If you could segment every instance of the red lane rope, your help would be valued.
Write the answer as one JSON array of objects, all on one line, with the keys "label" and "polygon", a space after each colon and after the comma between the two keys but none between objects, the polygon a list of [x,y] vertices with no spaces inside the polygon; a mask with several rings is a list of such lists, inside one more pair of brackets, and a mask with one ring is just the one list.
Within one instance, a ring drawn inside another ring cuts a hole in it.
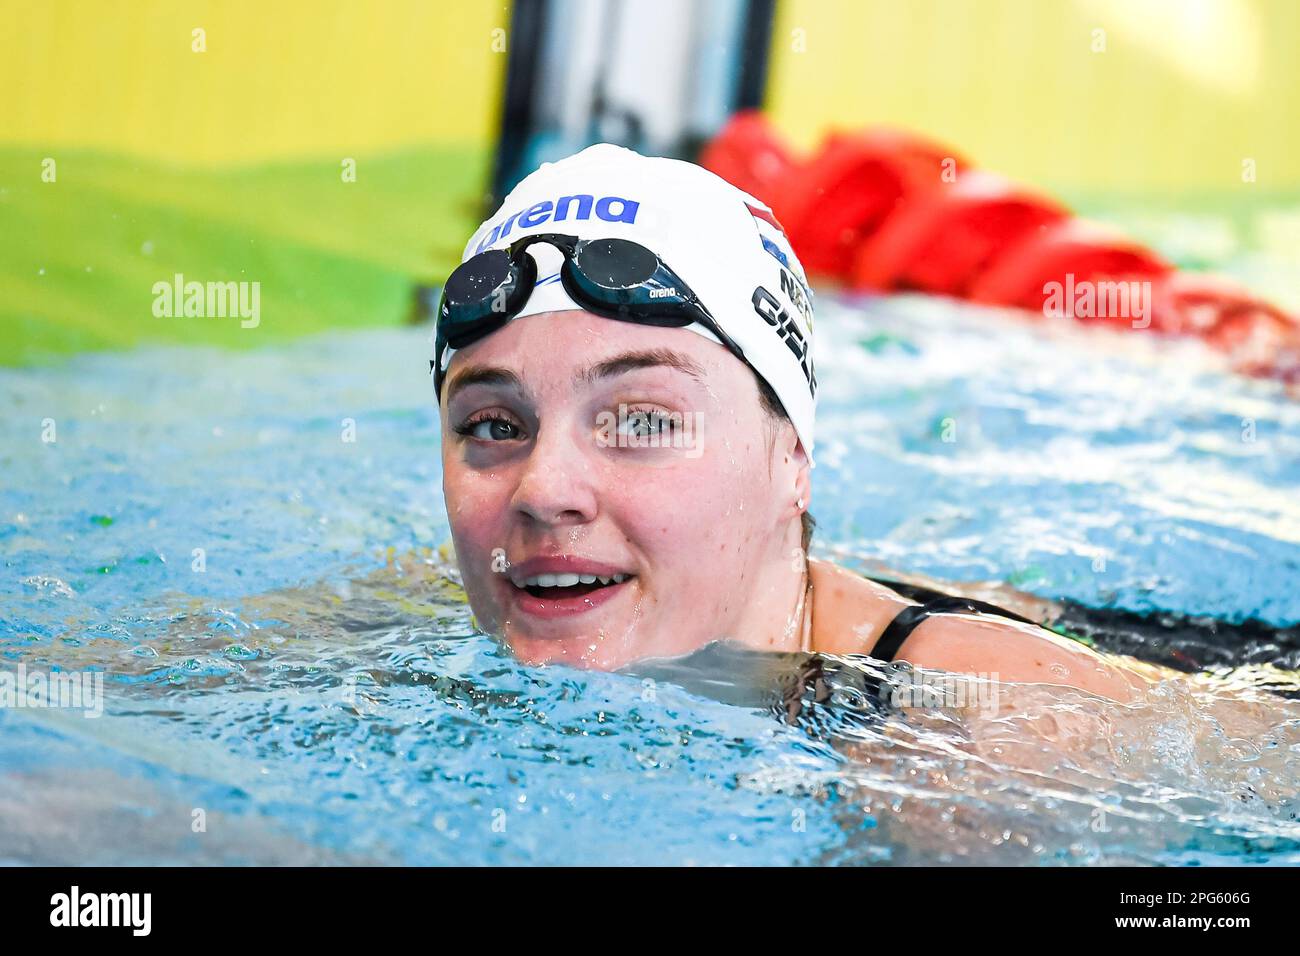
[{"label": "red lane rope", "polygon": [[1079,219],[1058,202],[988,172],[976,170],[954,151],[910,133],[884,129],[831,133],[812,156],[801,158],[791,151],[759,112],[738,113],[701,153],[700,164],[770,205],[808,272],[858,291],[892,292],[914,290],[1125,328],[1196,337],[1228,355],[1237,371],[1300,384],[1300,319],[1222,277],[1179,271],[1152,250],[1099,225]]}]

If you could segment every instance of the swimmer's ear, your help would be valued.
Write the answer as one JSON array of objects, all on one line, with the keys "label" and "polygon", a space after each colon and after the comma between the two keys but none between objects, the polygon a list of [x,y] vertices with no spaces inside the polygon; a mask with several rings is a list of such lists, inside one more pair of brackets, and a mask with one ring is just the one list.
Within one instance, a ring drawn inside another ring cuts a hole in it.
[{"label": "swimmer's ear", "polygon": [[782,463],[788,471],[790,486],[791,501],[801,503],[797,509],[801,512],[805,510],[811,496],[811,463],[802,443],[792,425],[787,425],[782,430],[777,444]]}]

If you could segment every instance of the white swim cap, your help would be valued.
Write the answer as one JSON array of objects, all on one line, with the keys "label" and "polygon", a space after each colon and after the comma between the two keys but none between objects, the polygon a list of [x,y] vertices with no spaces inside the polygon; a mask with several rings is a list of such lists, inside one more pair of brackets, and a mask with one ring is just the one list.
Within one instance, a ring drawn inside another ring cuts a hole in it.
[{"label": "white swim cap", "polygon": [[[497,212],[480,226],[463,250],[462,262],[483,251],[507,247],[523,235],[557,231],[583,239],[620,238],[634,241],[651,250],[693,290],[724,331],[740,346],[750,364],[780,398],[811,461],[813,445],[816,384],[812,354],[813,297],[802,268],[770,207],[696,164],[668,158],[646,157],[624,147],[601,142],[554,163],[544,163],[512,189]],[[546,243],[529,246],[538,263],[538,281],[519,317],[550,311],[581,310],[558,281],[563,253]],[[718,338],[698,323],[686,327],[716,342]],[[442,359],[445,371],[453,351],[448,347]]]}]

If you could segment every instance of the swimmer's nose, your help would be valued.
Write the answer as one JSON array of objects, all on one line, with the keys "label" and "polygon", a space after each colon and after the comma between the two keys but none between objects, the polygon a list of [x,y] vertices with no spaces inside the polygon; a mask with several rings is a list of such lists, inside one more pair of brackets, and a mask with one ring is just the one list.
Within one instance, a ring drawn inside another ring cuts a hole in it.
[{"label": "swimmer's nose", "polygon": [[585,456],[561,435],[543,428],[534,443],[519,479],[512,501],[515,510],[541,524],[556,526],[585,524],[595,519],[597,511],[596,496]]}]

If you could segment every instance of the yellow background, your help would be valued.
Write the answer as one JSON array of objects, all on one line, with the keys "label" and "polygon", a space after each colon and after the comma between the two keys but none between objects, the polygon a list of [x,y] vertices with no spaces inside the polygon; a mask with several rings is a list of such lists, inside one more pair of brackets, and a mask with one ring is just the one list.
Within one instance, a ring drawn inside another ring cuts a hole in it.
[{"label": "yellow background", "polygon": [[[506,0],[0,0],[0,362],[41,362],[53,355],[160,339],[248,346],[328,328],[393,323],[420,313],[417,285],[439,282],[456,263],[466,238],[484,215],[506,63],[510,6]],[[1084,212],[1114,221],[1184,266],[1223,269],[1284,304],[1300,302],[1295,280],[1300,231],[1299,1],[1257,0],[780,0],[774,32],[766,109],[786,137],[808,150],[832,127],[896,124],[930,135],[980,165],[1054,193]],[[262,283],[264,320],[253,336],[234,323],[157,320],[148,290],[176,273],[204,281],[254,280]],[[357,161],[354,183],[340,176],[344,158]],[[1257,183],[1241,181],[1245,159],[1254,161]],[[42,178],[50,160],[57,161],[57,183]],[[194,52],[194,30],[204,30],[205,52]]]},{"label": "yellow background", "polygon": [[[391,149],[418,143],[485,143],[495,135],[504,54],[493,52],[493,29],[509,27],[509,5],[499,0],[458,0],[454,3],[407,0],[233,0],[179,3],[174,0],[52,0],[0,3],[5,27],[0,33],[0,141],[49,147],[80,146],[193,164],[212,165]],[[206,30],[206,53],[192,52],[193,29]]]},{"label": "yellow background", "polygon": [[[804,148],[814,144],[829,123],[853,129],[873,122],[906,126],[949,144],[979,165],[1021,180],[1074,191],[1152,195],[1241,189],[1242,159],[1254,158],[1258,187],[1289,190],[1300,184],[1300,3],[1290,0],[785,0],[778,7],[768,105],[779,126]],[[1094,30],[1104,30],[1105,52],[1093,53]]]},{"label": "yellow background", "polygon": [[[1228,188],[1241,181],[1242,159],[1254,159],[1261,186],[1300,186],[1300,3],[1282,0],[785,0],[779,4],[767,106],[780,127],[806,148],[830,125],[899,124],[930,134],[984,165],[1026,181],[1088,189],[1146,193]],[[493,51],[494,30],[509,27],[509,4],[500,0],[373,0],[267,0],[90,2],[55,0],[44,3],[5,3],[0,48],[0,142],[56,147],[80,146],[195,164],[212,165],[390,149],[418,143],[487,143],[495,134],[505,54]],[[206,53],[192,53],[192,30],[206,30]],[[1097,30],[1104,30],[1105,52],[1093,52]]]}]

